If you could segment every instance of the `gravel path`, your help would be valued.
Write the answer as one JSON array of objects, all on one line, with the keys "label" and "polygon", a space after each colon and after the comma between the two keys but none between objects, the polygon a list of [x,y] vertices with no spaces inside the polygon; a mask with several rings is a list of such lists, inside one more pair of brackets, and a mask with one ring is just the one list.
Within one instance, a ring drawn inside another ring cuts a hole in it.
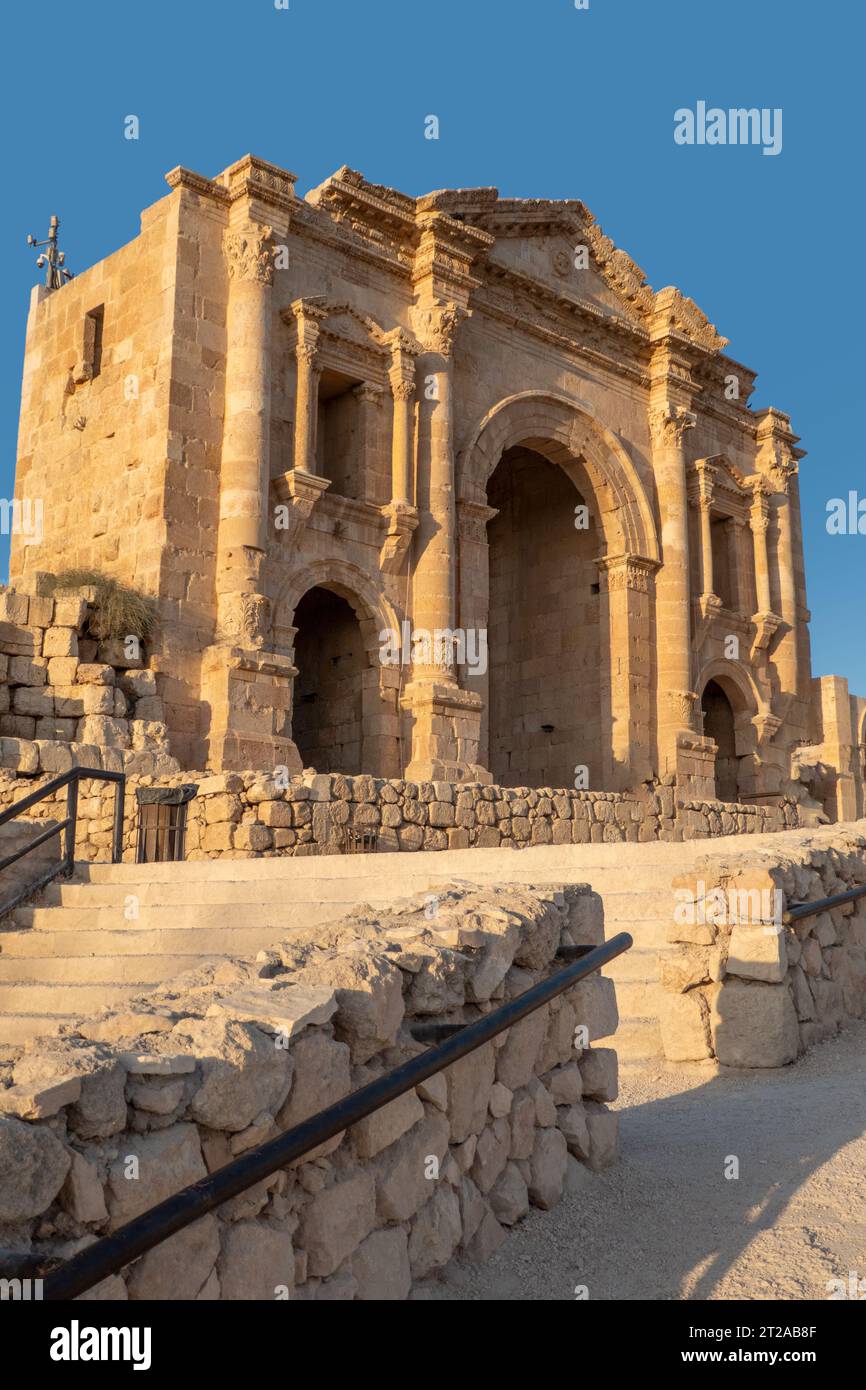
[{"label": "gravel path", "polygon": [[[572,1300],[580,1284],[594,1300],[759,1299],[827,1299],[829,1278],[847,1279],[851,1269],[866,1277],[866,1025],[857,1023],[792,1066],[777,1072],[713,1074],[698,1068],[688,1071],[626,1070],[619,1099],[621,1156],[617,1166],[600,1175],[588,1174],[584,1188],[547,1213],[532,1211],[485,1267],[474,1269],[453,1263],[429,1297],[452,1300]],[[728,1155],[739,1158],[739,1179],[725,1179]]]}]

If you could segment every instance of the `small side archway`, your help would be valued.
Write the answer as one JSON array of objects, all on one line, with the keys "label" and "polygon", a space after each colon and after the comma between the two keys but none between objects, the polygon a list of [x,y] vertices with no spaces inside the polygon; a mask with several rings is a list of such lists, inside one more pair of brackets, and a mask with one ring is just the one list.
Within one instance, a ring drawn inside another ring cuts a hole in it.
[{"label": "small side archway", "polygon": [[343,562],[318,561],[286,580],[273,606],[273,646],[291,657],[297,669],[292,692],[292,735],[303,764],[321,772],[364,773],[381,777],[400,777],[402,764],[400,717],[398,711],[399,668],[382,663],[382,632],[399,631],[398,619],[385,598],[362,572]]},{"label": "small side archway", "polygon": [[757,735],[754,720],[759,711],[760,701],[748,672],[739,663],[716,659],[705,667],[697,684],[699,693],[704,735],[713,740],[716,746],[714,775],[716,799],[728,803],[741,803],[754,793],[757,744]]}]

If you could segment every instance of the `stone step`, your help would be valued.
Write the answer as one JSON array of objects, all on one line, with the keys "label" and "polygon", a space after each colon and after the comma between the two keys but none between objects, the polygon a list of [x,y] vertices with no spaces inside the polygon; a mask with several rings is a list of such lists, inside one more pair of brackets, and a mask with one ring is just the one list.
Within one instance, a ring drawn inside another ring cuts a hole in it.
[{"label": "stone step", "polygon": [[41,956],[0,956],[0,987],[7,984],[62,984],[77,985],[111,983],[142,985],[156,981],[164,982],[213,958],[208,954],[143,954],[93,955],[81,954],[51,957]]},{"label": "stone step", "polygon": [[[624,881],[632,874],[649,875],[649,881],[663,885],[667,874],[686,868],[692,856],[688,846],[659,842],[650,847],[657,853],[647,854],[647,846],[627,844],[583,846],[537,847],[523,850],[481,849],[357,855],[264,857],[257,859],[208,859],[148,864],[78,864],[76,877],[86,882],[171,881],[262,881],[274,878],[348,878],[356,881],[371,875],[385,875],[392,881],[431,873],[442,878],[460,877],[472,880],[488,874],[501,880],[552,881],[561,876],[568,881],[587,881],[590,874],[612,873]],[[707,842],[690,842],[703,845],[705,854]]]},{"label": "stone step", "polygon": [[[333,920],[347,914],[359,904],[355,898],[346,898],[319,905],[315,900],[266,904],[241,904],[229,903],[140,906],[136,917],[128,918],[120,906],[53,908],[31,907],[17,909],[14,915],[16,929],[47,930],[71,932],[82,930],[137,930],[173,927],[180,928],[230,927],[234,925],[258,925],[268,929],[275,941],[291,927]],[[0,933],[0,946],[5,934]]]},{"label": "stone step", "polygon": [[621,1018],[616,1033],[610,1038],[598,1040],[597,1046],[608,1046],[616,1049],[620,1064],[634,1064],[641,1065],[652,1062],[664,1062],[660,1031],[657,1019],[639,1017],[629,1018]]},{"label": "stone step", "polygon": [[97,1012],[105,1005],[116,1006],[135,997],[160,982],[153,980],[129,985],[121,982],[69,985],[63,984],[17,983],[0,985],[0,1014],[4,1014],[89,1015]]},{"label": "stone step", "polygon": [[[185,881],[170,881],[115,883],[70,883],[50,885],[41,903],[52,907],[113,906],[123,910],[134,896],[140,905],[162,906],[187,904],[193,891],[197,905],[233,903],[250,904],[285,904],[288,898],[291,902],[370,901],[379,903],[392,902],[398,897],[435,888],[437,880],[425,874],[415,883],[396,883],[383,874],[348,883],[342,879],[304,880],[296,884],[285,880],[203,882],[192,885]],[[619,921],[668,920],[675,905],[669,885],[659,889],[610,887],[598,879],[590,886],[605,899],[606,914]]]},{"label": "stone step", "polygon": [[226,956],[252,956],[279,940],[271,926],[235,925],[231,927],[169,928],[141,930],[133,923],[123,930],[102,929],[98,930],[80,929],[73,933],[63,930],[54,930],[53,925],[45,929],[0,933],[0,960],[23,957],[46,959],[53,957],[63,958],[73,953],[77,956],[167,955]]},{"label": "stone step", "polygon": [[32,1013],[22,1013],[12,1014],[0,1013],[0,1049],[14,1047],[36,1037],[44,1035],[56,1035],[58,1028],[63,1024],[70,1024],[74,1022],[75,1015]]}]

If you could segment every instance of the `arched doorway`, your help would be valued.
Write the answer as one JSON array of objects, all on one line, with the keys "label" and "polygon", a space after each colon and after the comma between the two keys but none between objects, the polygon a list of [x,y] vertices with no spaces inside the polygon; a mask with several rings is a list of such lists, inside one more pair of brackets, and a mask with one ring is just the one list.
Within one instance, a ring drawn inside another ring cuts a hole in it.
[{"label": "arched doorway", "polygon": [[736,750],[735,713],[728,696],[718,683],[711,679],[706,684],[701,699],[704,735],[716,743],[715,768],[715,789],[716,799],[723,802],[734,803],[739,800],[739,761]]},{"label": "arched doorway", "polygon": [[363,682],[366,660],[360,627],[354,611],[346,599],[326,588],[315,586],[305,593],[295,610],[295,663],[298,669],[294,691],[292,733],[304,766],[314,767],[317,771],[357,774],[367,770],[363,766]]},{"label": "arched doorway", "polygon": [[600,588],[597,564],[600,543],[590,505],[564,470],[531,448],[520,445],[506,449],[488,481],[487,504],[498,512],[488,525],[489,588],[489,689],[487,719],[487,767],[500,785],[569,787],[575,782],[575,767],[586,766],[589,786],[602,786],[601,664],[599,630]]}]

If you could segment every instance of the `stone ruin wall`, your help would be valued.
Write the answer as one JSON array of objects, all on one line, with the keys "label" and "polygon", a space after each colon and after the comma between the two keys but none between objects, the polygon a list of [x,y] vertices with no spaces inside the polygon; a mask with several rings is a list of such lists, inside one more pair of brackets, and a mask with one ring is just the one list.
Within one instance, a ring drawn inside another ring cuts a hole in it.
[{"label": "stone ruin wall", "polygon": [[[602,900],[587,887],[479,890],[454,885],[439,890],[435,917],[425,893],[383,912],[354,915],[311,931],[302,927],[257,957],[198,968],[117,1011],[67,1027],[61,1037],[27,1042],[0,1065],[0,1226],[7,1272],[17,1255],[64,1259],[171,1195],[425,1050],[408,1032],[413,1020],[472,1021],[561,968],[553,959],[560,944],[599,944],[604,936]],[[455,1257],[483,1262],[532,1206],[547,1210],[616,1159],[617,1118],[606,1105],[617,1097],[616,1052],[589,1045],[618,1026],[613,984],[596,973],[470,1055],[176,1235],[83,1297],[103,1299],[213,1299],[392,1300],[422,1297],[435,1273]]]},{"label": "stone ruin wall", "polygon": [[[758,834],[798,827],[798,808],[792,801],[772,806],[677,802],[675,786],[661,786],[639,799],[626,794],[501,787],[475,783],[430,783],[309,773],[284,783],[256,772],[215,774],[187,772],[158,777],[130,775],[126,783],[123,859],[135,861],[139,814],[136,793],[139,788],[194,785],[198,791],[187,807],[186,859],[333,854],[351,851],[354,836],[373,836],[367,847],[382,852],[555,845],[691,839],[734,834]],[[77,860],[104,860],[110,857],[115,787],[93,782],[80,788]],[[34,790],[41,782],[0,773],[0,811]],[[28,811],[34,825],[64,816],[65,789]]]},{"label": "stone ruin wall", "polygon": [[175,772],[179,765],[169,753],[169,737],[154,672],[126,656],[121,643],[113,641],[99,643],[86,635],[92,610],[86,589],[55,597],[0,590],[0,767],[30,776],[41,773],[55,776],[79,765],[132,774],[161,774]]},{"label": "stone ruin wall", "polygon": [[668,933],[679,949],[662,959],[660,1019],[664,1051],[670,1061],[708,1061],[736,1067],[775,1067],[787,1064],[815,1043],[833,1036],[846,1021],[866,1017],[866,897],[785,926],[784,913],[795,903],[813,902],[866,884],[866,821],[818,832],[803,845],[730,856],[725,862],[700,859],[690,873],[673,881],[681,896],[678,921]]}]

